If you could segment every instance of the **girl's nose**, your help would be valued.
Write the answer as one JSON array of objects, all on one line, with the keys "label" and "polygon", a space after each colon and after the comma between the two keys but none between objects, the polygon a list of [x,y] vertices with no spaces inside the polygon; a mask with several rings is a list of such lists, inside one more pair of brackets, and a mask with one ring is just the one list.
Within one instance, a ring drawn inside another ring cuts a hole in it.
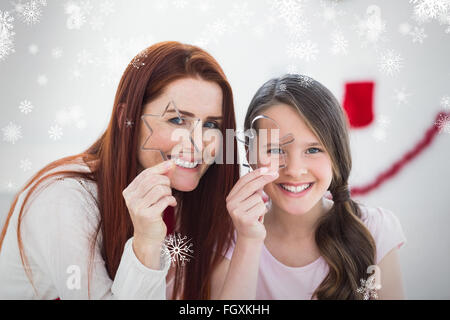
[{"label": "girl's nose", "polygon": [[303,177],[301,176],[304,175],[308,174],[308,170],[306,164],[298,157],[293,158],[295,159],[288,158],[286,162],[286,166],[284,169],[285,176],[286,175],[290,176],[295,179],[299,179]]}]

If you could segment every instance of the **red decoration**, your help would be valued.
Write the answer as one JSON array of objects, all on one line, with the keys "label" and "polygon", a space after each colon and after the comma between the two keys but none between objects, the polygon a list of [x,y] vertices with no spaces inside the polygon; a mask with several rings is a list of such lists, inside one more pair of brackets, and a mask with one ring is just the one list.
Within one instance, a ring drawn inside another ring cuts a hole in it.
[{"label": "red decoration", "polygon": [[343,107],[346,112],[349,122],[351,128],[359,128],[364,127],[368,125],[373,122],[374,117],[373,104],[373,98],[374,82],[369,81],[365,82],[356,82],[346,83],[345,88],[345,92],[343,104]]},{"label": "red decoration", "polygon": [[441,112],[436,116],[436,120],[434,123],[425,133],[423,137],[411,150],[407,152],[397,161],[389,168],[384,171],[377,176],[374,181],[366,185],[358,187],[351,187],[351,195],[353,196],[364,195],[377,188],[381,185],[388,180],[392,178],[396,175],[410,162],[426,149],[433,141],[436,137],[436,135],[440,132],[440,128],[437,124],[439,119],[446,117],[450,117],[450,112]]},{"label": "red decoration", "polygon": [[168,206],[164,211],[163,217],[163,221],[164,221],[167,227],[167,235],[171,234],[174,232],[175,226],[175,219],[174,208],[170,206]]}]

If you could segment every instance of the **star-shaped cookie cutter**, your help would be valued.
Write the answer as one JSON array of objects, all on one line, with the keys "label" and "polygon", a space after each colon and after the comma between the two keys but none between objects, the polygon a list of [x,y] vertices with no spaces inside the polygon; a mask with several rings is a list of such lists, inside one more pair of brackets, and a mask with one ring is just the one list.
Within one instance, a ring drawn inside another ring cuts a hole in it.
[{"label": "star-shaped cookie cutter", "polygon": [[[187,116],[183,116],[173,100],[171,100],[166,106],[161,114],[153,114],[147,113],[142,115],[141,118],[149,131],[150,132],[141,147],[141,150],[148,151],[152,151],[159,152],[163,161],[169,160],[164,152],[160,149],[156,148],[150,148],[146,147],[147,144],[154,132],[154,131],[147,119],[148,117],[152,117],[161,120],[170,109],[172,106],[175,113],[175,118],[178,118],[179,121],[187,122],[191,124],[189,127],[189,139],[194,148],[196,152],[200,153],[201,151],[196,144],[192,136],[197,126],[201,121],[200,119],[192,117]],[[173,137],[166,137],[170,139]]]}]

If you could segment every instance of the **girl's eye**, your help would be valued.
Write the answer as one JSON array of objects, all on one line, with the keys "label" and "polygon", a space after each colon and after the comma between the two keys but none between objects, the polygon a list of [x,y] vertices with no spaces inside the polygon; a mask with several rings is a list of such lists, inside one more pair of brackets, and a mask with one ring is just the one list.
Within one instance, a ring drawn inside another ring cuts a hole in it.
[{"label": "girl's eye", "polygon": [[209,121],[204,123],[204,127],[211,129],[219,129],[219,127],[220,127],[218,123],[213,121]]},{"label": "girl's eye", "polygon": [[268,152],[270,154],[282,154],[285,152],[282,149],[278,148],[271,148],[273,149],[269,149]]},{"label": "girl's eye", "polygon": [[184,123],[184,119],[183,119],[179,117],[174,117],[176,118],[172,118],[167,121],[171,122],[172,124],[179,125],[183,125]]},{"label": "girl's eye", "polygon": [[[307,151],[307,153],[314,154],[322,151],[320,150],[322,149],[316,148],[309,148]],[[311,152],[308,151],[313,151]]]}]

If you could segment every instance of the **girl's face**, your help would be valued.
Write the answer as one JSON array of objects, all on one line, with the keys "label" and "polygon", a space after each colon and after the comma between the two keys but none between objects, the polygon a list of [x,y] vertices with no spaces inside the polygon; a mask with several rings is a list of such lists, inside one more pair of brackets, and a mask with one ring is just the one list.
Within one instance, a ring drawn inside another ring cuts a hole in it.
[{"label": "girl's face", "polygon": [[272,205],[277,207],[286,212],[293,215],[301,215],[306,213],[312,209],[322,198],[327,191],[332,181],[332,163],[329,155],[314,134],[308,127],[297,111],[291,106],[284,104],[278,104],[264,111],[264,114],[276,121],[280,128],[280,138],[289,133],[292,134],[295,140],[283,148],[286,158],[287,166],[279,170],[279,178],[273,182],[265,186],[264,191],[272,199]]},{"label": "girl's face", "polygon": [[[213,156],[220,146],[220,139],[209,138],[219,133],[222,125],[222,90],[217,83],[203,80],[199,78],[184,78],[171,82],[159,97],[143,106],[143,115],[149,114],[156,115],[162,114],[167,105],[173,101],[181,114],[182,118],[179,117],[171,105],[163,117],[144,116],[146,124],[141,119],[138,152],[138,158],[141,168],[151,167],[163,161],[160,151],[169,159],[173,159],[176,164],[175,169],[170,171],[168,175],[171,182],[171,187],[180,191],[193,191],[197,186],[199,181],[209,166],[202,157],[203,153]],[[184,118],[189,119],[194,118],[202,121],[180,120]],[[147,124],[151,127],[153,132],[148,129]],[[153,150],[142,150],[145,143],[145,149]]]}]

